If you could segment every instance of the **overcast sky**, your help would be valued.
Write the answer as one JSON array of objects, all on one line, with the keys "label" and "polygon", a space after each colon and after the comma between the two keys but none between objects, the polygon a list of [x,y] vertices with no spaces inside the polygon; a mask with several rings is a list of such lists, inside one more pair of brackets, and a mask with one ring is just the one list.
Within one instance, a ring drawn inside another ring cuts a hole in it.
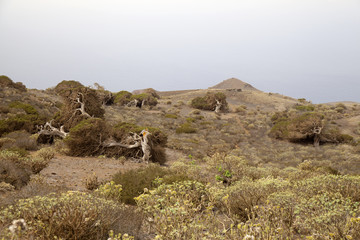
[{"label": "overcast sky", "polygon": [[0,75],[7,75],[16,82],[20,81],[30,88],[43,89],[54,86],[62,80],[77,80],[86,85],[91,85],[96,82],[112,91],[141,89],[151,87],[157,90],[170,90],[208,88],[228,78],[235,77],[251,84],[255,87],[266,92],[275,92],[298,98],[304,97],[316,103],[343,100],[360,102],[360,0],[30,0],[0,0]]}]

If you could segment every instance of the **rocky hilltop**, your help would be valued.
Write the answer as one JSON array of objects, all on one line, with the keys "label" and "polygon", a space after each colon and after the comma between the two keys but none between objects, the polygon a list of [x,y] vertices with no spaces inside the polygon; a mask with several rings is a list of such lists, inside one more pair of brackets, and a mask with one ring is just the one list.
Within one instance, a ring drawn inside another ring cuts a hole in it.
[{"label": "rocky hilltop", "polygon": [[220,83],[213,86],[208,89],[237,89],[255,91],[260,91],[251,85],[236,78],[231,78],[226,80],[225,80]]}]

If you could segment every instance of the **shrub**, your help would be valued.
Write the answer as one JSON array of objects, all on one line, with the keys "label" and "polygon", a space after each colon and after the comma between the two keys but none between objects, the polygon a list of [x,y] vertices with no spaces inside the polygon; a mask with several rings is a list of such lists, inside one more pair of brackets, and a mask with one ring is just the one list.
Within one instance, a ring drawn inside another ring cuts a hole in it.
[{"label": "shrub", "polygon": [[185,181],[183,182],[176,182],[172,184],[163,184],[151,191],[147,191],[138,197],[136,199],[137,204],[147,217],[149,221],[149,227],[153,229],[158,239],[191,239],[196,236],[197,237],[203,236],[202,239],[206,239],[204,233],[209,230],[208,225],[205,224],[207,219],[204,215],[211,217],[213,208],[212,204],[208,197],[209,193],[204,185],[195,181]]},{"label": "shrub", "polygon": [[55,157],[55,153],[56,153],[54,149],[49,147],[45,147],[47,148],[43,148],[36,152],[36,155],[41,158],[45,161],[49,161]]},{"label": "shrub", "polygon": [[23,160],[19,154],[13,152],[7,151],[1,151],[0,154],[0,182],[4,182],[12,185],[16,188],[19,189],[23,186],[27,184],[27,183],[30,179],[30,175],[31,173],[27,166],[24,164]]},{"label": "shrub", "polygon": [[96,189],[94,193],[99,196],[103,198],[112,200],[121,202],[119,201],[121,201],[122,186],[118,184],[115,184],[114,180],[104,184],[98,187],[98,189]]},{"label": "shrub", "polygon": [[98,182],[98,178],[95,172],[94,171],[92,175],[87,177],[84,181],[86,189],[91,190],[97,189],[100,185],[99,180]]},{"label": "shrub", "polygon": [[121,185],[123,190],[122,189],[121,201],[127,204],[135,204],[134,198],[138,196],[143,192],[145,188],[151,189],[155,186],[153,182],[156,178],[165,176],[168,173],[167,170],[157,165],[152,164],[144,168],[131,170],[124,173],[119,172],[113,176],[113,180],[115,184]]},{"label": "shrub", "polygon": [[32,105],[16,102],[14,102],[9,105],[13,108],[24,109],[23,113],[19,113],[15,115],[12,115],[5,119],[0,120],[0,136],[1,136],[5,133],[7,133],[20,130],[24,130],[30,133],[34,133],[37,131],[36,126],[38,125],[42,125],[44,124],[46,119],[44,116],[40,116],[34,107],[30,106]]},{"label": "shrub", "polygon": [[135,99],[141,102],[144,101],[144,105],[155,106],[156,106],[158,102],[156,98],[151,94],[147,93],[141,93],[143,94],[132,95],[131,98],[132,100],[136,100]]},{"label": "shrub", "polygon": [[81,106],[75,99],[79,98],[84,105],[84,109],[86,113],[95,118],[103,118],[105,111],[102,107],[102,102],[97,94],[96,90],[85,87],[78,87],[80,88],[71,89],[62,91],[62,96],[64,100],[64,104],[62,108],[60,113],[54,118],[55,122],[55,127],[59,127],[63,124],[65,132],[74,127],[83,120],[88,118],[88,116],[81,114],[77,109]]},{"label": "shrub", "polygon": [[315,107],[312,105],[296,105],[295,108],[296,110],[303,111],[310,111],[310,112],[315,110]]},{"label": "shrub", "polygon": [[294,223],[295,227],[299,229],[300,234],[304,234],[310,236],[318,236],[320,237],[331,236],[335,239],[340,239],[349,234],[347,227],[346,227],[351,217],[359,214],[359,203],[355,203],[338,193],[326,193],[314,196],[309,199],[304,199],[295,207],[295,213],[298,215]]},{"label": "shrub", "polygon": [[220,92],[215,93],[209,92],[203,97],[197,97],[193,99],[192,98],[191,105],[192,107],[203,110],[211,110],[211,111],[215,110],[215,108],[217,104],[216,100],[218,100],[222,105],[220,110],[223,111],[227,111],[228,109],[228,104],[226,100],[226,96],[224,93]]},{"label": "shrub", "polygon": [[22,131],[18,131],[12,132],[6,135],[4,141],[5,142],[1,145],[0,143],[0,147],[3,149],[18,148],[28,150],[36,150],[37,148],[37,143],[35,138],[29,133],[23,130]]},{"label": "shrub", "polygon": [[114,99],[114,103],[120,105],[125,105],[131,101],[131,98],[132,94],[130,92],[126,91],[121,91],[117,93],[116,92]]},{"label": "shrub", "polygon": [[248,179],[244,179],[237,182],[227,188],[225,192],[229,197],[226,203],[227,207],[234,216],[240,220],[247,220],[248,216],[248,211],[251,211],[255,206],[263,204],[266,202],[268,196],[273,193],[286,190],[289,186],[289,182],[285,180],[272,178],[270,177],[268,178],[264,178],[254,181]]},{"label": "shrub", "polygon": [[14,186],[8,183],[4,182],[0,182],[0,194],[5,192],[9,192],[14,190],[15,188]]},{"label": "shrub", "polygon": [[22,92],[26,92],[27,90],[25,85],[22,84],[24,83],[19,82],[15,83],[8,77],[4,75],[1,75],[0,78],[0,87],[3,88],[7,87],[16,89],[21,91]]},{"label": "shrub", "polygon": [[85,86],[80,83],[80,82],[73,80],[64,80],[58,84],[57,85],[54,89],[56,93],[61,94],[65,91],[71,90],[83,87]]},{"label": "shrub", "polygon": [[30,158],[24,158],[24,162],[30,167],[31,171],[35,174],[39,173],[41,170],[48,166],[50,159],[36,157],[32,157]]},{"label": "shrub", "polygon": [[[15,219],[23,218],[27,224],[28,228],[21,237],[24,239],[31,239],[35,237],[42,236],[49,239],[59,238],[64,239],[102,239],[106,238],[109,231],[114,228],[120,218],[124,217],[123,212],[124,207],[112,201],[101,198],[85,193],[71,191],[59,195],[53,194],[43,197],[36,197],[20,200],[14,205],[4,209],[0,212],[0,223],[7,226]],[[3,229],[2,236],[8,233],[8,229]]]},{"label": "shrub", "polygon": [[167,142],[167,135],[162,131],[158,128],[145,126],[139,126],[135,124],[126,122],[120,122],[114,126],[114,132],[115,136],[114,137],[119,140],[123,139],[123,138],[128,136],[128,134],[132,132],[135,133],[140,134],[141,131],[145,129],[149,129],[148,130],[151,134],[151,139],[155,145],[165,146]]},{"label": "shrub", "polygon": [[179,117],[175,114],[165,114],[164,117],[167,118],[176,119]]},{"label": "shrub", "polygon": [[192,127],[191,123],[187,122],[186,122],[176,129],[176,133],[178,134],[183,133],[195,133],[197,132],[196,128]]},{"label": "shrub", "polygon": [[74,156],[88,156],[101,155],[103,152],[103,148],[101,144],[109,135],[105,121],[101,119],[95,118],[90,118],[80,122],[79,124],[72,128],[70,130],[69,134],[64,140],[69,150],[67,154]]},{"label": "shrub", "polygon": [[9,105],[10,108],[21,109],[25,111],[26,113],[27,114],[38,115],[38,113],[36,109],[32,106],[29,104],[27,104],[22,102],[14,101],[16,102],[11,102]]}]

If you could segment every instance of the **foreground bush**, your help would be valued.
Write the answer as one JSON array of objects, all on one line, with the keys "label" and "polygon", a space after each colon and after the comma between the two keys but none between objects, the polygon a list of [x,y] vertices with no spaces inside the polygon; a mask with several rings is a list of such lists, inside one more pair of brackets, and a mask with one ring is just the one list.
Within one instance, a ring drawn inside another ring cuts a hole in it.
[{"label": "foreground bush", "polygon": [[27,183],[30,179],[31,171],[28,166],[20,155],[14,152],[8,151],[1,151],[0,154],[0,182],[4,182],[10,184],[16,188],[19,189],[23,186],[27,184]]},{"label": "foreground bush", "polygon": [[6,135],[5,137],[0,139],[0,148],[5,149],[17,148],[21,149],[30,150],[35,150],[37,149],[37,145],[36,138],[35,138],[29,133],[23,130],[22,131],[18,131],[12,132]]},{"label": "foreground bush", "polygon": [[0,212],[0,225],[2,229],[0,236],[10,236],[10,232],[7,228],[13,220],[20,219],[24,219],[27,225],[27,230],[22,232],[21,239],[33,239],[41,236],[42,239],[82,239],[86,240],[91,239],[102,239],[106,238],[110,230],[117,228],[116,223],[118,223],[119,219],[124,218],[123,211],[124,207],[112,201],[101,198],[85,193],[71,191],[59,195],[53,194],[43,197],[35,197],[18,201],[16,205],[7,207]]},{"label": "foreground bush", "polygon": [[213,207],[208,197],[208,193],[206,187],[201,183],[194,181],[186,181],[182,182],[176,182],[172,184],[163,184],[154,190],[145,193],[136,198],[137,203],[147,217],[149,226],[157,234],[156,239],[191,239],[198,238],[200,239],[206,236],[206,230],[208,230],[208,226],[206,224],[207,217],[211,217]]}]

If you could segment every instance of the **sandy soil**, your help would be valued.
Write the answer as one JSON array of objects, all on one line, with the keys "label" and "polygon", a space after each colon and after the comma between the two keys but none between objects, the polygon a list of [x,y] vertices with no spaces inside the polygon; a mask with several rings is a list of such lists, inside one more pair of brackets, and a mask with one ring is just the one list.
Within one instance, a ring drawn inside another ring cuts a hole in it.
[{"label": "sandy soil", "polygon": [[[48,183],[52,185],[65,186],[71,190],[85,190],[85,180],[90,177],[95,173],[99,182],[111,180],[112,176],[119,171],[124,172],[134,169],[146,166],[146,163],[136,163],[129,160],[122,162],[118,160],[110,158],[82,157],[74,157],[58,155],[50,161],[49,165],[40,172],[40,175],[44,177]],[[174,150],[166,149],[168,160],[167,164],[170,165],[179,158],[184,156],[183,154]]]}]

